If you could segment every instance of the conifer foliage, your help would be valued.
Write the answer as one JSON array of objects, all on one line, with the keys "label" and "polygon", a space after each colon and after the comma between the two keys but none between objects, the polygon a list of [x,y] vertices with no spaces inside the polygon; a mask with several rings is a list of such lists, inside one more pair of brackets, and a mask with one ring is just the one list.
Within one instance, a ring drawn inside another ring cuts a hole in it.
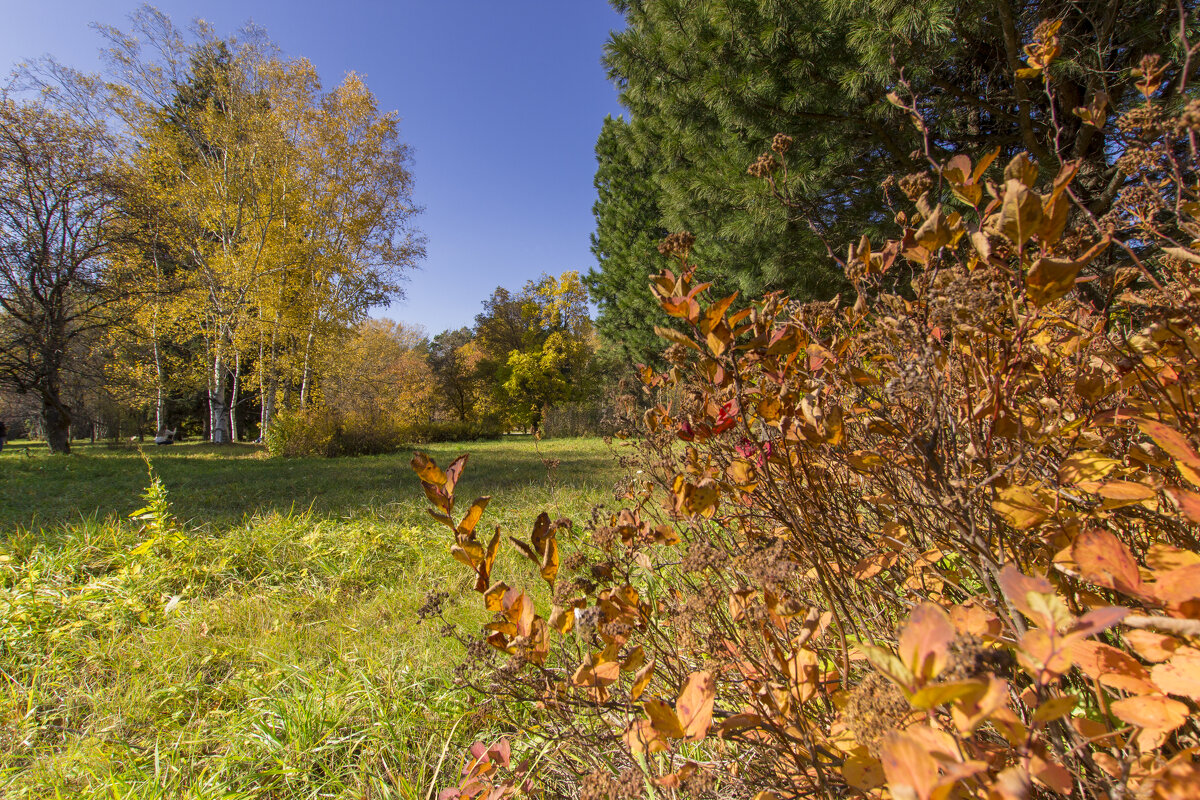
[{"label": "conifer foliage", "polygon": [[[1080,161],[1074,190],[1096,216],[1106,212],[1127,180],[1117,169],[1112,127],[1096,127],[1072,112],[1081,107],[1108,121],[1140,102],[1131,73],[1145,53],[1156,52],[1179,26],[1176,5],[1145,0],[1030,3],[957,0],[924,3],[749,0],[621,0],[613,3],[628,23],[607,45],[606,60],[630,119],[606,127],[598,141],[597,269],[591,277],[603,332],[630,325],[635,340],[645,341],[657,320],[635,319],[645,279],[660,268],[641,243],[667,229],[695,232],[699,277],[747,297],[778,289],[797,299],[827,299],[852,290],[830,254],[864,231],[887,236],[890,215],[878,187],[888,175],[910,173],[923,164],[926,147],[939,159],[1000,148],[1005,162],[1022,150],[1044,164]],[[791,179],[780,204],[767,195],[747,168],[781,130],[794,138],[785,162]],[[1058,21],[1059,54],[1048,67],[1056,87],[1052,100],[1023,50],[1044,18]],[[1178,66],[1167,66],[1165,93],[1172,98],[1179,92]],[[1196,3],[1182,2],[1181,10],[1190,13]]]}]

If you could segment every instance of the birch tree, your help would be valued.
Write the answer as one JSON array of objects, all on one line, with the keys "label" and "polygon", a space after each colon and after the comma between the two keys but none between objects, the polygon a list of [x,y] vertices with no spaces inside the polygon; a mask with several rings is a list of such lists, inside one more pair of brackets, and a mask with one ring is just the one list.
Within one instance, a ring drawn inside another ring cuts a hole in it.
[{"label": "birch tree", "polygon": [[324,95],[314,68],[305,59],[283,60],[260,30],[248,30],[241,38],[221,39],[201,23],[192,42],[156,10],[145,7],[133,17],[133,33],[102,28],[111,45],[108,55],[114,73],[113,94],[138,143],[139,173],[149,176],[158,207],[169,209],[176,219],[173,252],[188,264],[186,316],[204,343],[212,441],[229,441],[234,435],[234,407],[248,379],[262,400],[261,430],[268,428],[281,385],[286,394],[295,379],[301,404],[308,402],[322,339],[343,331],[364,317],[368,309],[400,294],[400,274],[423,254],[422,237],[410,226],[414,213],[407,147],[400,142],[396,114],[381,113],[367,86],[355,74]]}]

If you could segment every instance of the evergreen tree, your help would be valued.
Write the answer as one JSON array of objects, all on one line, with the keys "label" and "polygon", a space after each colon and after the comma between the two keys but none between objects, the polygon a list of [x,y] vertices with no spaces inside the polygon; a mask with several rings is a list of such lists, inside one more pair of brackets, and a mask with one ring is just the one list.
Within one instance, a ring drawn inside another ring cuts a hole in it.
[{"label": "evergreen tree", "polygon": [[[999,165],[1021,149],[1031,151],[1050,173],[1063,161],[1080,159],[1079,194],[1095,215],[1105,213],[1123,184],[1112,127],[1087,125],[1074,109],[1093,106],[1102,121],[1137,101],[1135,68],[1179,27],[1176,5],[1142,0],[1057,0],[1035,4],[1006,0],[933,0],[921,3],[890,0],[611,0],[628,24],[608,42],[605,61],[631,115],[629,123],[605,125],[598,144],[596,252],[600,268],[589,280],[601,309],[600,329],[643,351],[654,321],[635,313],[646,282],[640,278],[666,263],[633,242],[656,239],[664,230],[689,230],[696,235],[695,259],[722,290],[737,288],[752,295],[779,288],[799,299],[828,298],[847,287],[832,257],[864,232],[896,232],[880,186],[886,176],[924,170],[964,150],[975,156],[1000,147]],[[747,170],[779,132],[791,136],[786,175],[772,174],[784,203]],[[1043,20],[1055,20],[1062,54],[1044,77],[1024,49],[1036,40]],[[1058,101],[1052,107],[1042,80],[1052,81]],[[1169,72],[1164,90],[1169,96],[1177,82]],[[1193,11],[1197,0],[1184,0],[1184,11]]]},{"label": "evergreen tree", "polygon": [[651,172],[644,157],[633,153],[629,122],[623,119],[606,118],[595,151],[599,164],[595,179],[598,198],[593,208],[597,223],[596,232],[591,236],[592,250],[600,267],[587,273],[587,283],[590,294],[599,307],[597,330],[602,337],[620,347],[626,357],[643,362],[653,360],[660,347],[652,326],[654,320],[666,324],[660,309],[646,288],[651,275],[659,266],[656,245],[669,232],[658,224],[661,217],[656,201]]}]

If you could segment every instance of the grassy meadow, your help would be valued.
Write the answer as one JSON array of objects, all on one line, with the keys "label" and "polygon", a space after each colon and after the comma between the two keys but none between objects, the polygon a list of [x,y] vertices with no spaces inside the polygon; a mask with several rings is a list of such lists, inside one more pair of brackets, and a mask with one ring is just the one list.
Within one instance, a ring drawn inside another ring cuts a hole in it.
[{"label": "grassy meadow", "polygon": [[[258,447],[191,445],[144,448],[170,507],[143,498],[151,479],[136,449],[85,445],[66,458],[17,442],[0,453],[0,796],[7,798],[424,798],[450,782],[470,741],[499,735],[511,724],[453,686],[453,671],[462,653],[439,635],[440,621],[420,621],[416,612],[428,591],[449,590],[447,617],[482,622],[482,610],[468,600],[466,571],[448,554],[449,532],[430,518],[406,454],[348,459],[266,459]],[[497,442],[433,445],[423,448],[443,465],[461,452],[472,453],[457,493],[461,502],[486,493],[494,496],[482,523],[525,535],[540,509],[583,522],[593,505],[612,502],[612,485],[622,476],[611,451],[600,440],[534,440],[516,437]],[[503,549],[497,571],[533,569]]]}]

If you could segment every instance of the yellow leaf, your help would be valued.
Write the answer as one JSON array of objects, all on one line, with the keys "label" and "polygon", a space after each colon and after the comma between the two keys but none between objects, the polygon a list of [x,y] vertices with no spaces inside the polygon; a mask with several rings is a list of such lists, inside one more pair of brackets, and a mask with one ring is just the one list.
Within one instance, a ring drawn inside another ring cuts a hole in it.
[{"label": "yellow leaf", "polygon": [[993,503],[993,508],[1008,520],[1011,525],[1020,530],[1027,530],[1036,526],[1050,516],[1052,509],[1042,502],[1033,489],[1023,486],[1011,486],[1000,490],[996,499]]},{"label": "yellow leaf", "polygon": [[655,731],[670,739],[683,739],[686,734],[674,710],[662,700],[655,698],[643,702],[643,709]]}]

